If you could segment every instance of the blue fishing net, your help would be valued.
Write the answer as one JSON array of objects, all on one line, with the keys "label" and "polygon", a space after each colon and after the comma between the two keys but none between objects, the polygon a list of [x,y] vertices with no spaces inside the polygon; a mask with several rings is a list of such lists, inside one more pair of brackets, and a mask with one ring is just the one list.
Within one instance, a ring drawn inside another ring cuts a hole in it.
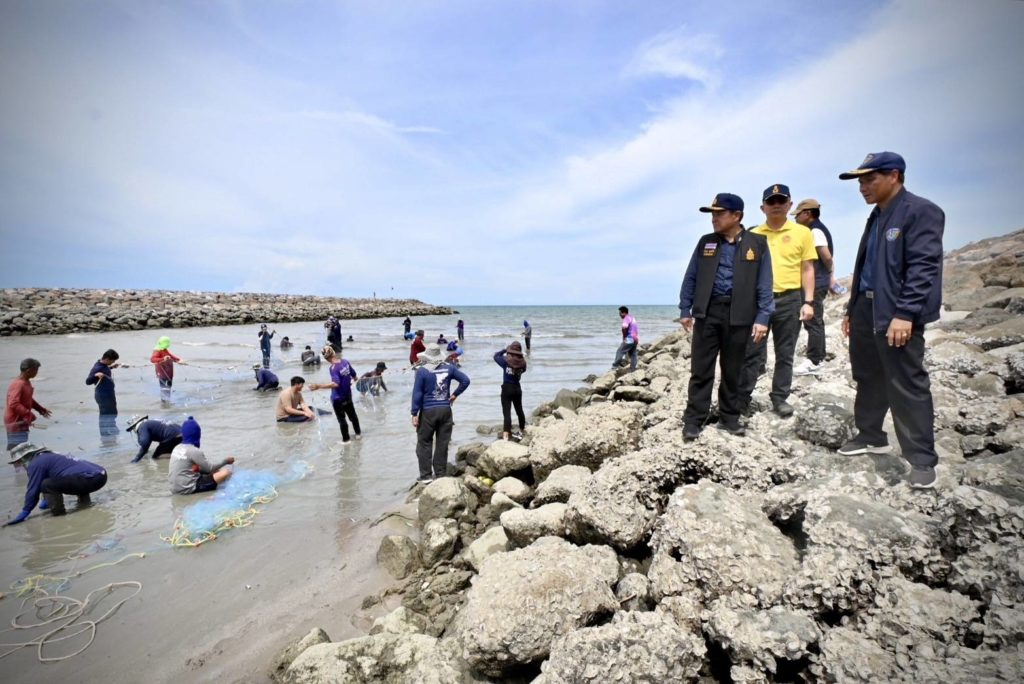
[{"label": "blue fishing net", "polygon": [[262,470],[236,470],[224,485],[219,487],[214,495],[187,507],[175,527],[175,534],[168,539],[172,544],[193,546],[213,538],[218,534],[229,529],[250,524],[255,513],[254,505],[268,502],[277,496],[277,486],[303,478],[310,470],[310,465],[301,461],[292,461],[284,473]]}]

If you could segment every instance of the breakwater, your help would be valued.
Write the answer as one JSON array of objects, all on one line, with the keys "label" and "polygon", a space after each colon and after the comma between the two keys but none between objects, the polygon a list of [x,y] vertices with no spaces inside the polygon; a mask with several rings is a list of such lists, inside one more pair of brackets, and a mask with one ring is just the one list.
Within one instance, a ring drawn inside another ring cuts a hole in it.
[{"label": "breakwater", "polygon": [[452,308],[431,305],[415,299],[354,298],[255,293],[230,293],[160,290],[41,288],[13,288],[0,291],[0,336],[175,328],[243,324],[258,322],[291,322],[321,320],[331,315],[344,319],[453,314]]}]

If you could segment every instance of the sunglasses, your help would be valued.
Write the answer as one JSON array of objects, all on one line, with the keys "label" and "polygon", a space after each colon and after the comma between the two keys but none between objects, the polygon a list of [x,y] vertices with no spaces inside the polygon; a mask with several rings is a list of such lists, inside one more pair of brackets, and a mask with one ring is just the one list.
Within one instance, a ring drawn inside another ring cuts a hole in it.
[{"label": "sunglasses", "polygon": [[790,200],[787,198],[780,196],[773,196],[766,200],[765,203],[766,205],[773,206],[787,204]]}]

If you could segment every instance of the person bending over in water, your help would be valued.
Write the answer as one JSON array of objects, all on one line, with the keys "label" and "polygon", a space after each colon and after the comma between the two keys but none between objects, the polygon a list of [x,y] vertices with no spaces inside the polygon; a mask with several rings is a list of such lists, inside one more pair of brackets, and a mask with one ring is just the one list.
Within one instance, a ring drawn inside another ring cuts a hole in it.
[{"label": "person bending over in water", "polygon": [[140,461],[149,449],[154,441],[158,444],[152,456],[153,459],[157,459],[161,456],[170,454],[182,441],[181,432],[181,426],[172,422],[165,422],[144,416],[133,416],[128,423],[127,432],[135,432],[140,449],[132,460],[133,463]]},{"label": "person bending over in water", "polygon": [[309,367],[309,368],[320,365],[320,357],[312,350],[310,345],[306,345],[304,350],[301,355],[301,360],[304,367]]},{"label": "person bending over in water", "polygon": [[253,390],[264,391],[274,390],[279,388],[279,379],[273,372],[268,369],[264,368],[259,363],[255,363],[253,368],[257,385]]},{"label": "person bending over in water", "polygon": [[11,452],[10,463],[16,465],[20,463],[25,465],[29,477],[23,509],[19,515],[4,525],[11,525],[23,522],[39,502],[40,493],[45,498],[39,509],[49,509],[52,515],[61,516],[66,514],[63,498],[64,494],[77,495],[79,508],[91,504],[90,494],[106,485],[107,477],[105,469],[96,464],[52,452],[44,446],[37,446],[27,442],[18,445]]},{"label": "person bending over in water", "polygon": [[386,363],[382,361],[377,363],[375,370],[364,374],[359,379],[356,384],[356,388],[364,397],[368,391],[372,396],[379,396],[380,390],[389,391],[383,379],[383,373],[387,368]]},{"label": "person bending over in water", "polygon": [[171,453],[168,477],[172,494],[192,494],[215,490],[221,484],[229,478],[232,473],[232,465],[235,461],[234,457],[229,456],[218,462],[211,462],[200,448],[201,427],[193,417],[189,416],[182,426],[182,442]]}]

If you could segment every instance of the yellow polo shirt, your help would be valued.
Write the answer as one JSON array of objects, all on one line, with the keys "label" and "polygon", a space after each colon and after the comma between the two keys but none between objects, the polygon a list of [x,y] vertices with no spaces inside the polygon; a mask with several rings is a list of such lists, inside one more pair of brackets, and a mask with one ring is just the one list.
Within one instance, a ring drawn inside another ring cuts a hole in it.
[{"label": "yellow polo shirt", "polygon": [[771,229],[765,222],[751,231],[766,237],[769,247],[773,273],[773,293],[801,288],[801,263],[818,259],[811,230],[803,225],[788,220],[779,230]]}]

